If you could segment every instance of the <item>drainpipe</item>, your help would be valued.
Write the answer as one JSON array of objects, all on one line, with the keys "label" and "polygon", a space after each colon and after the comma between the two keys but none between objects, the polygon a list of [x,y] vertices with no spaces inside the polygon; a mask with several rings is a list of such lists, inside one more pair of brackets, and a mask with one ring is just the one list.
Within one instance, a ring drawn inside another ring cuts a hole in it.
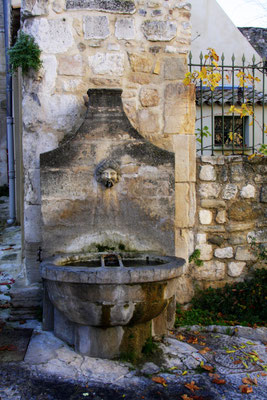
[{"label": "drainpipe", "polygon": [[9,22],[10,8],[10,4],[9,0],[3,0],[4,22],[5,46],[6,72],[6,97],[7,107],[6,105],[7,113],[6,121],[7,133],[8,162],[9,193],[9,218],[7,221],[8,224],[12,224],[16,221],[15,212],[15,180],[14,157],[14,151],[13,128],[12,103],[12,78],[10,72],[10,65],[9,60],[8,49],[10,44],[9,39],[9,31],[10,27]]}]

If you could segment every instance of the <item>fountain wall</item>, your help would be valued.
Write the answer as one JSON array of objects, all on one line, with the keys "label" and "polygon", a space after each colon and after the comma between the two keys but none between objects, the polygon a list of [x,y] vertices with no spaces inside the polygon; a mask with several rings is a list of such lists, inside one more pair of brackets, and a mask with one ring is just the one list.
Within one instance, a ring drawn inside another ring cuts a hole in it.
[{"label": "fountain wall", "polygon": [[[169,247],[169,227],[162,243],[178,256],[187,258],[192,236],[190,230],[194,223],[195,191],[195,162],[194,129],[195,111],[193,86],[185,87],[182,82],[187,69],[187,54],[190,43],[190,3],[182,1],[94,1],[26,1],[22,3],[23,30],[34,36],[42,51],[43,66],[39,73],[25,77],[23,84],[23,158],[25,175],[24,234],[25,275],[28,283],[35,282],[40,279],[36,254],[39,247],[43,247],[41,215],[40,168],[40,154],[55,149],[75,133],[84,119],[88,103],[87,89],[104,88],[122,89],[122,102],[124,111],[132,126],[149,143],[174,154],[173,197],[175,205],[170,209],[169,218],[172,222],[174,237],[174,248]],[[159,199],[153,203],[148,195],[146,202],[141,208],[148,209],[150,214],[160,215]],[[83,189],[86,193],[79,193],[75,206],[78,211],[69,207],[69,212],[79,214],[79,210],[84,207],[82,198],[91,191],[83,184]],[[57,216],[66,214],[67,204],[57,200],[54,205],[58,212]],[[148,176],[155,166],[149,164],[137,167]],[[122,162],[123,176],[134,172],[126,172],[129,164]],[[103,139],[103,155],[98,157],[100,161],[105,158],[105,147]],[[153,193],[153,185],[147,184],[147,191]],[[163,184],[154,190],[167,190]],[[51,217],[49,224],[54,224]],[[163,205],[164,213],[167,206]],[[80,171],[77,176],[83,176]]]}]

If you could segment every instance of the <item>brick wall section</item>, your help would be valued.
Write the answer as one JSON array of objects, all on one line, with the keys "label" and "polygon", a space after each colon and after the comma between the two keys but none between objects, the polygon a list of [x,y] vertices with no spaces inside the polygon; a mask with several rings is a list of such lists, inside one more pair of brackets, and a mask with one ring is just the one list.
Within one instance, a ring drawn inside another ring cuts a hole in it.
[{"label": "brick wall section", "polygon": [[191,266],[194,278],[202,288],[210,286],[220,287],[227,283],[241,280],[249,273],[250,269],[255,263],[255,255],[251,250],[250,237],[254,237],[257,243],[263,243],[267,246],[267,189],[266,185],[267,179],[267,158],[257,156],[249,161],[247,157],[237,156],[219,156],[215,157],[203,156],[197,160],[197,210],[195,242],[201,253],[201,259],[205,262],[202,267]]}]

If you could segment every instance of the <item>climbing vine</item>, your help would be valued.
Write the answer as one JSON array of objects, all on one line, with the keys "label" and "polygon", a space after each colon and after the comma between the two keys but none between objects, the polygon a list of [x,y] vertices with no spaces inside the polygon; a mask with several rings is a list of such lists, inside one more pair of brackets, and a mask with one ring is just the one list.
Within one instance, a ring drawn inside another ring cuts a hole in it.
[{"label": "climbing vine", "polygon": [[[219,57],[215,50],[211,48],[208,48],[208,52],[204,57],[204,62],[200,70],[198,71],[187,72],[183,81],[186,86],[192,83],[202,82],[203,85],[213,91],[218,87],[223,78],[219,64]],[[238,107],[235,105],[230,106],[228,114],[238,114],[242,118],[246,116],[251,116],[255,123],[259,124],[255,117],[252,104],[247,100]],[[244,69],[237,72],[236,77],[239,83],[239,87],[245,88],[249,85],[255,86],[255,82],[260,82],[259,78],[251,75],[244,66]],[[212,136],[207,126],[203,126],[205,127],[196,131],[197,141],[201,142],[203,137]],[[260,144],[257,152],[249,156],[250,159],[258,155],[263,156],[263,155],[267,156],[267,144]],[[237,132],[229,132],[229,141],[238,144],[242,138]],[[230,84],[231,81],[231,75],[227,73],[225,77]],[[264,123],[264,134],[267,134],[267,125]],[[253,121],[249,124],[252,125]]]}]

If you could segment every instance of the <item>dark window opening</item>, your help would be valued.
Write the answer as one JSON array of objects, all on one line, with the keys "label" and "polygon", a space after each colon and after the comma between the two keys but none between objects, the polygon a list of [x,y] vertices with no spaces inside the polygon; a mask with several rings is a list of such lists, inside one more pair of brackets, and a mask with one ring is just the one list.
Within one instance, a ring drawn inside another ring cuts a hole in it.
[{"label": "dark window opening", "polygon": [[17,35],[20,28],[20,8],[12,8],[11,15],[11,46],[13,46],[14,45],[17,38]]},{"label": "dark window opening", "polygon": [[248,117],[244,117],[242,118],[238,116],[224,116],[224,118],[221,116],[215,116],[215,146],[222,146],[224,143],[224,146],[229,147],[235,146],[236,147],[242,147],[247,145],[246,141],[248,126]]}]

